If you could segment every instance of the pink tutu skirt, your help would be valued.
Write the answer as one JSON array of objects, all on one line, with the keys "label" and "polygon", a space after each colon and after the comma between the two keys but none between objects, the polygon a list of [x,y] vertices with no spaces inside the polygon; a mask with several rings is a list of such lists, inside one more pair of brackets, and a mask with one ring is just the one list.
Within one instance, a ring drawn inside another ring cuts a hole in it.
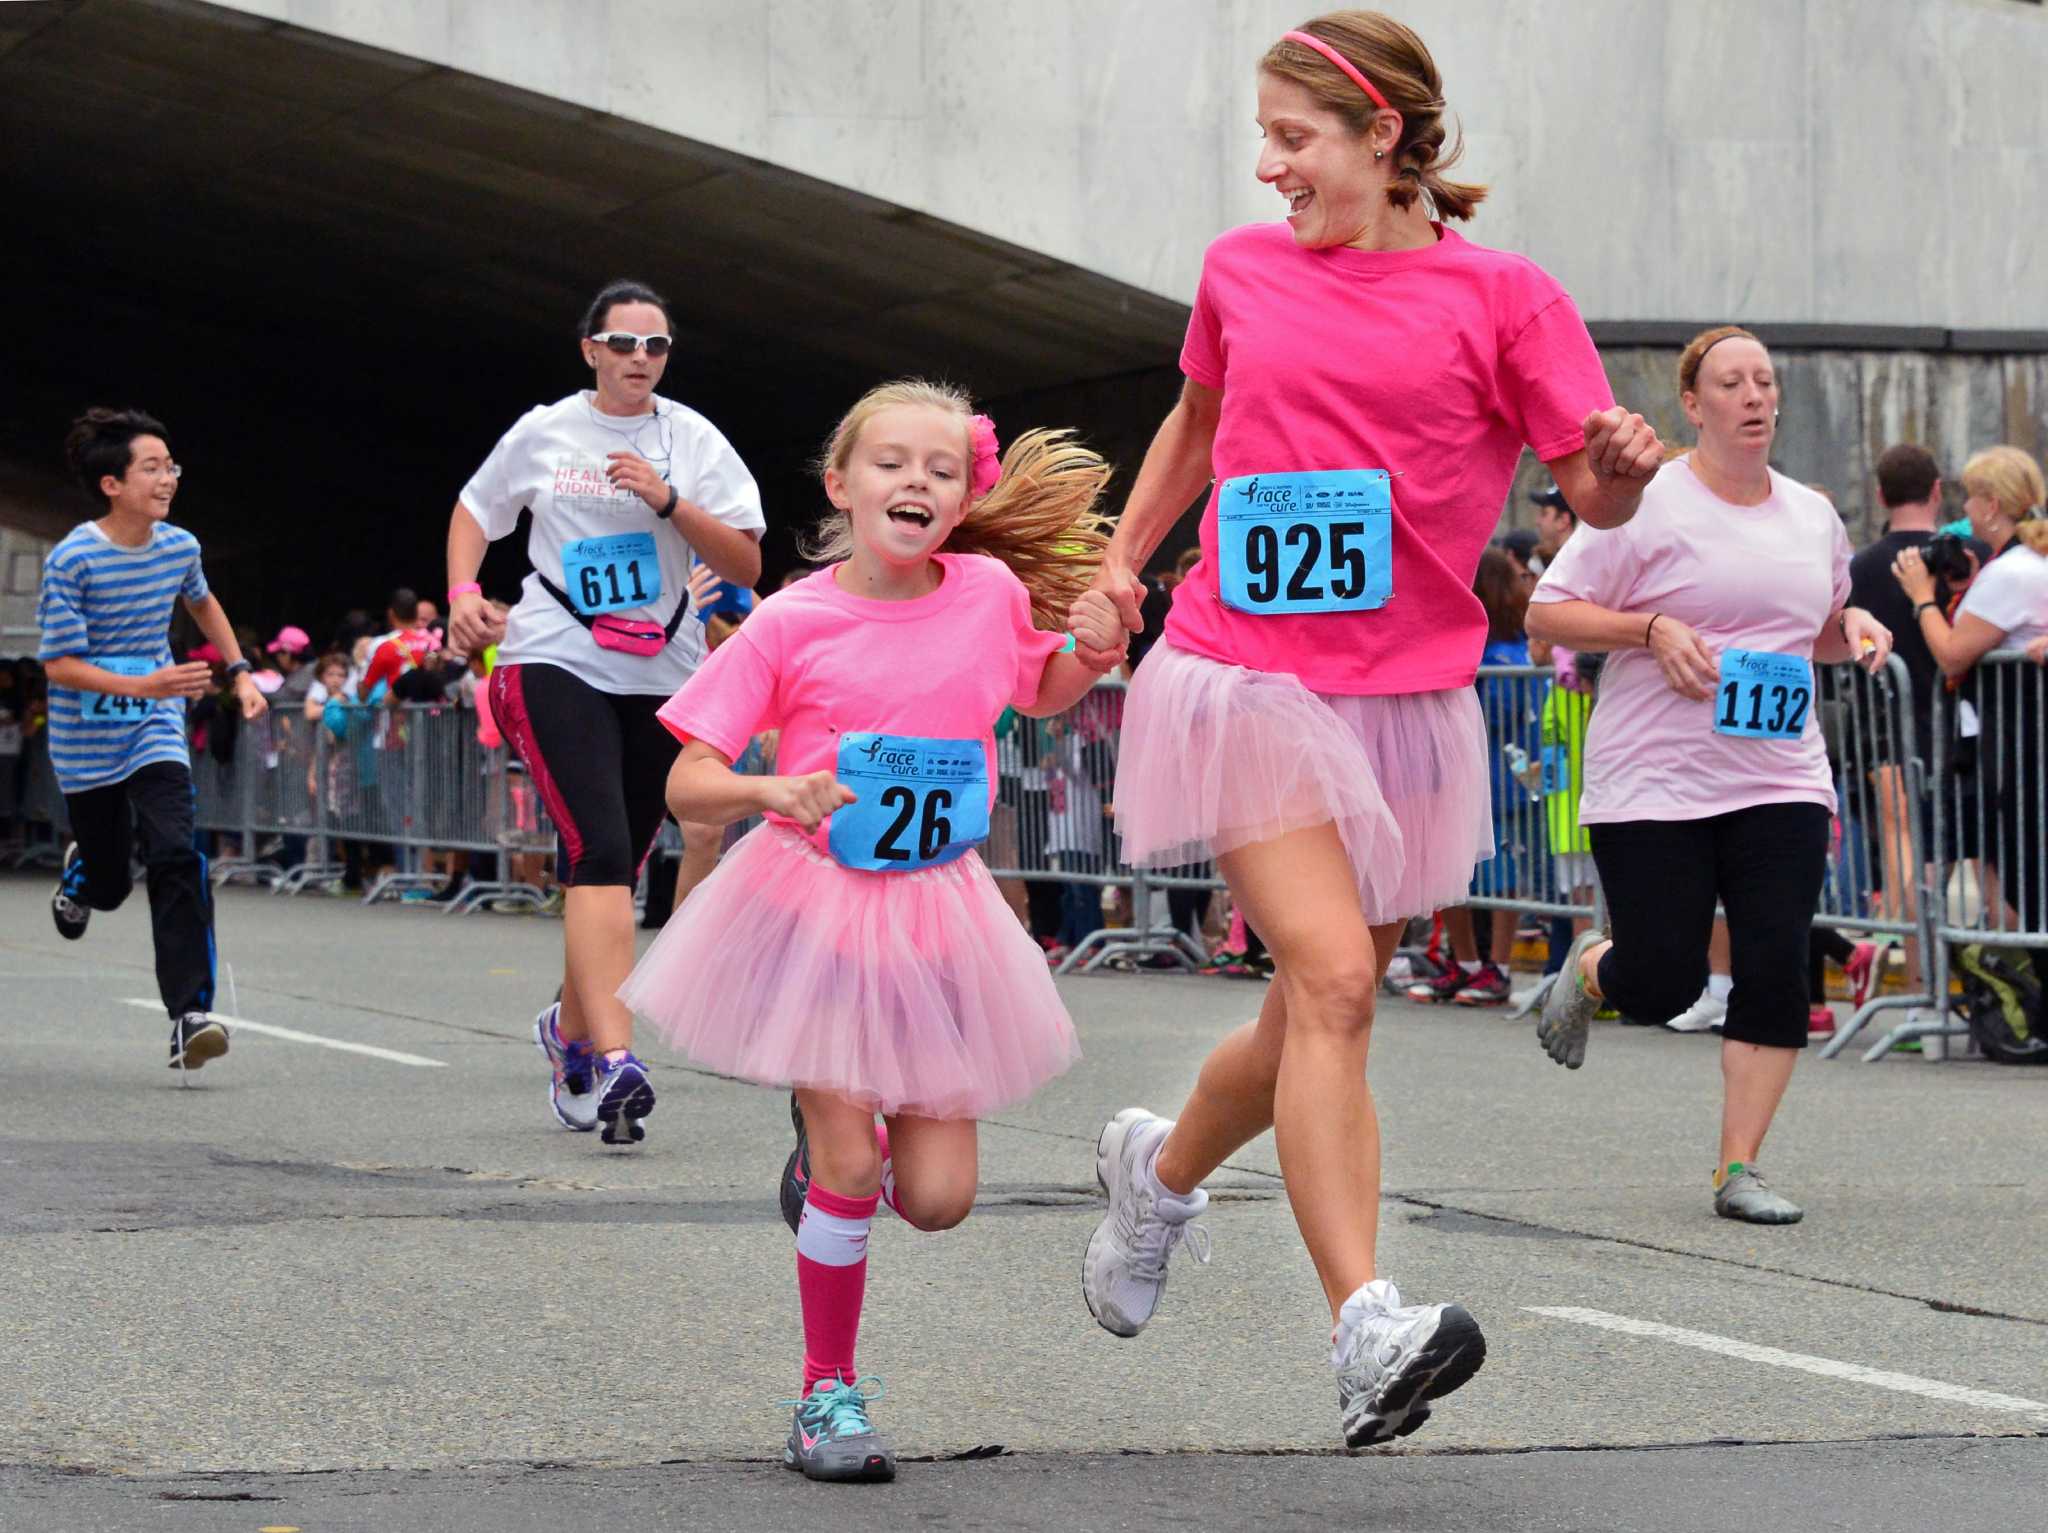
[{"label": "pink tutu skirt", "polygon": [[1389,696],[1317,695],[1290,674],[1262,672],[1197,656],[1160,641],[1138,669],[1126,704],[1115,791],[1116,821],[1127,862],[1164,869],[1189,864],[1329,821],[1337,824],[1369,923],[1384,924],[1464,902],[1476,865],[1494,852],[1484,723],[1474,688]]},{"label": "pink tutu skirt", "polygon": [[1041,953],[1005,902],[977,853],[915,873],[849,871],[793,829],[769,822],[746,834],[671,919],[618,993],[623,1001],[695,1062],[720,1074],[763,1084],[831,1090],[882,1112],[975,1119],[1015,1103],[1076,1062],[1079,1044]]}]

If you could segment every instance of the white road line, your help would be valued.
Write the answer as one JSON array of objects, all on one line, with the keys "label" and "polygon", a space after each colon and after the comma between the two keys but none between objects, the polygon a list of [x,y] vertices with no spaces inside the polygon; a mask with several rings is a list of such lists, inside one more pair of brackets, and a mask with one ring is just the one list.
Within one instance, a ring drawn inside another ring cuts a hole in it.
[{"label": "white road line", "polygon": [[1656,1339],[1749,1361],[1983,1409],[2048,1417],[2048,1402],[2016,1397],[1749,1343],[1709,1333],[1644,1321],[1585,1307],[1526,1307],[1531,1313],[1626,1334]]},{"label": "white road line", "polygon": [[[333,1039],[297,1030],[214,1012],[210,1014],[231,1027],[290,1041],[320,1046],[411,1066],[437,1068],[447,1067],[446,1061],[363,1044]],[[123,998],[122,1004],[162,1013],[163,1007],[159,1000],[140,998]]]}]

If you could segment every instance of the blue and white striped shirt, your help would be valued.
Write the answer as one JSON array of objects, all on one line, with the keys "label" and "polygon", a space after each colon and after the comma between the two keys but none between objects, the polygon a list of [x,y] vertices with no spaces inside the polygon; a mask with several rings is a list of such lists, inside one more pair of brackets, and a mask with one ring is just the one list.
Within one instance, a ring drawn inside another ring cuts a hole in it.
[{"label": "blue and white striped shirt", "polygon": [[[41,661],[74,656],[109,669],[152,669],[170,663],[169,624],[175,600],[202,601],[208,594],[198,541],[188,530],[158,522],[145,548],[125,548],[111,542],[95,523],[82,523],[53,548],[45,562],[38,612]],[[183,700],[164,699],[139,712],[128,700],[105,723],[88,722],[86,710],[108,713],[108,695],[52,685],[49,689],[49,750],[60,787],[69,794],[124,781],[142,766],[163,760],[189,765]]]}]

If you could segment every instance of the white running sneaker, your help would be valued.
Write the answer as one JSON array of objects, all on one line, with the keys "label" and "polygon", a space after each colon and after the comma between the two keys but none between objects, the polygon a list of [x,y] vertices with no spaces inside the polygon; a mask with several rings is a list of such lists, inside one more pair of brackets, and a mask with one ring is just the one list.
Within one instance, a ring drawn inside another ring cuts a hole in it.
[{"label": "white running sneaker", "polygon": [[595,1062],[589,1042],[568,1043],[559,1035],[560,1000],[537,1014],[534,1029],[535,1043],[551,1065],[549,1100],[552,1113],[561,1125],[577,1132],[590,1132],[598,1127],[598,1095],[595,1089]]},{"label": "white running sneaker", "polygon": [[1378,1278],[1360,1289],[1344,1306],[1331,1358],[1338,1375],[1338,1392],[1345,1442],[1353,1449],[1410,1434],[1430,1417],[1427,1402],[1457,1390],[1477,1373],[1485,1360],[1486,1344],[1476,1321],[1460,1304],[1404,1306],[1393,1283]]},{"label": "white running sneaker", "polygon": [[1191,1222],[1207,1207],[1207,1192],[1199,1188],[1180,1198],[1159,1185],[1150,1171],[1152,1158],[1174,1124],[1143,1109],[1129,1107],[1117,1114],[1099,1135],[1096,1157],[1097,1178],[1109,1198],[1109,1209],[1093,1233],[1084,1258],[1083,1293],[1092,1315],[1103,1328],[1121,1337],[1135,1337],[1154,1315],[1165,1285],[1168,1261],[1175,1246],[1185,1239],[1197,1262],[1208,1263],[1211,1248],[1206,1228]]},{"label": "white running sneaker", "polygon": [[1679,1033],[1720,1032],[1725,1022],[1727,1009],[1727,1001],[1715,998],[1710,991],[1704,991],[1690,1008],[1661,1024],[1668,1030]]}]

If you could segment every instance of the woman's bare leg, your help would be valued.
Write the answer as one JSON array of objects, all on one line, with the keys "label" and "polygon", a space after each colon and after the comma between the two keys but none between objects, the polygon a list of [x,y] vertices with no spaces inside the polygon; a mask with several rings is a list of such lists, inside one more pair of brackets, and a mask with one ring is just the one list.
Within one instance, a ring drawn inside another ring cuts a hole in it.
[{"label": "woman's bare leg", "polygon": [[1360,908],[1354,877],[1335,826],[1328,823],[1228,853],[1218,863],[1250,925],[1259,932],[1276,961],[1276,979],[1259,1021],[1233,1033],[1213,1052],[1155,1164],[1167,1189],[1188,1192],[1235,1150],[1271,1123],[1292,1208],[1335,1317],[1349,1295],[1374,1278],[1380,1176],[1378,1125],[1365,1073],[1378,974],[1399,937],[1403,922],[1371,929]]},{"label": "woman's bare leg", "polygon": [[564,920],[565,978],[558,1027],[561,1037],[570,1043],[587,1039],[598,1054],[632,1048],[632,1014],[616,995],[634,966],[633,889],[622,885],[573,886],[566,891]]}]

